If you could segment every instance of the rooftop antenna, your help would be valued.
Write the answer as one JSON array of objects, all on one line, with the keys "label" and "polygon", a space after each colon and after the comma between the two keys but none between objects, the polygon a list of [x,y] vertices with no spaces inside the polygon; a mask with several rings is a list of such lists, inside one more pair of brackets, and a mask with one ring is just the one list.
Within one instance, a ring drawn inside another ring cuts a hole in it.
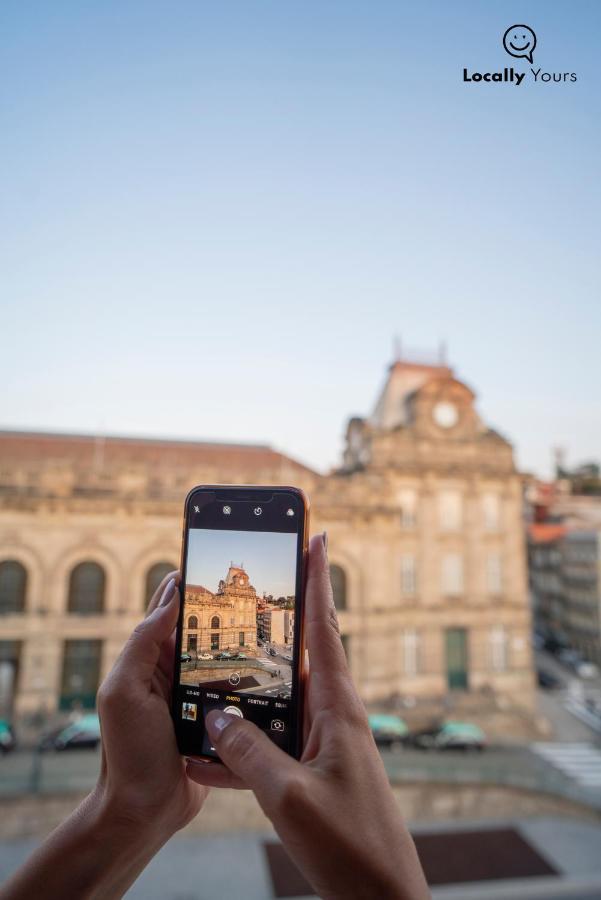
[{"label": "rooftop antenna", "polygon": [[442,367],[447,365],[447,344],[445,340],[441,340],[439,344],[439,363]]},{"label": "rooftop antenna", "polygon": [[393,358],[394,362],[400,362],[402,358],[402,344],[400,335],[395,335],[393,342]]}]

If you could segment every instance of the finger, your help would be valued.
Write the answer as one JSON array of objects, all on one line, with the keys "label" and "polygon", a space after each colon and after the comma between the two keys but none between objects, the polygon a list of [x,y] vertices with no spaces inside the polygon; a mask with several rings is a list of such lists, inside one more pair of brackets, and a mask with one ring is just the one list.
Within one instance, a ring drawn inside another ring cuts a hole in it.
[{"label": "finger", "polygon": [[115,677],[126,677],[133,686],[140,684],[149,687],[158,662],[163,644],[168,641],[176,625],[179,607],[179,593],[175,583],[175,578],[171,578],[165,587],[158,605],[153,612],[138,624],[128,640],[115,666],[114,673]]},{"label": "finger", "polygon": [[336,681],[338,675],[348,679],[348,669],[339,629],[338,620],[334,604],[326,547],[325,535],[316,535],[311,539],[309,550],[308,571],[305,598],[305,633],[311,667],[312,677],[324,678],[330,681],[334,692],[337,688]]},{"label": "finger", "polygon": [[199,784],[210,787],[241,789],[249,789],[249,786],[243,782],[241,778],[230,771],[223,765],[192,758],[186,759],[186,772],[189,778]]},{"label": "finger", "polygon": [[178,586],[182,577],[178,570],[174,570],[164,577],[155,591],[148,605],[146,612],[146,618],[150,615],[159,604],[164,591],[169,581],[173,578]]},{"label": "finger", "polygon": [[278,747],[253,723],[228,714],[220,710],[213,710],[206,716],[206,725],[211,741],[223,763],[253,791],[263,809],[267,811],[281,795],[282,786],[299,768],[299,764]]}]

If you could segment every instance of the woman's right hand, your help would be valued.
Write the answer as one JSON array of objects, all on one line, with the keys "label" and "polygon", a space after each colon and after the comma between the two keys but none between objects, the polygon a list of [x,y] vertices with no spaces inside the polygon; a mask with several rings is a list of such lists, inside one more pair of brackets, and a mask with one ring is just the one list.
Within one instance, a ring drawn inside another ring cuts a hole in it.
[{"label": "woman's right hand", "polygon": [[251,788],[293,860],[321,898],[421,900],[430,896],[412,839],[402,818],[368,725],[366,713],[352,682],[340,636],[332,594],[325,542],[319,535],[310,543],[305,626],[310,667],[306,696],[306,742],[300,763],[286,754],[252,723],[216,710],[207,716],[207,727],[213,744],[229,772],[224,767],[188,762],[188,776],[200,783]]}]

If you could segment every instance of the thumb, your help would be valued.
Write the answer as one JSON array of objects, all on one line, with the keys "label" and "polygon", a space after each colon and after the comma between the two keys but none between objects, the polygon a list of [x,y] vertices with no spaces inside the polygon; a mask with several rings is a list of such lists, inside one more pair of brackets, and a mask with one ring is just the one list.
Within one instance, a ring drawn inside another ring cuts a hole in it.
[{"label": "thumb", "polygon": [[206,716],[206,725],[211,741],[223,763],[235,774],[239,776],[255,794],[266,813],[280,796],[285,783],[292,775],[299,764],[277,746],[255,724],[219,710],[213,710]]}]

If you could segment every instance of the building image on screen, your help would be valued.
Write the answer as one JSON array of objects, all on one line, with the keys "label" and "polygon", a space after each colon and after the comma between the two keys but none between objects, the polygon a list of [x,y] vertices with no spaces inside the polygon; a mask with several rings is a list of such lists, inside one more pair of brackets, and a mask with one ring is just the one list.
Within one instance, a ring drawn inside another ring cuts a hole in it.
[{"label": "building image on screen", "polygon": [[283,700],[291,697],[294,632],[297,535],[293,533],[253,532],[201,529],[191,529],[189,533],[182,629],[180,684]]}]

